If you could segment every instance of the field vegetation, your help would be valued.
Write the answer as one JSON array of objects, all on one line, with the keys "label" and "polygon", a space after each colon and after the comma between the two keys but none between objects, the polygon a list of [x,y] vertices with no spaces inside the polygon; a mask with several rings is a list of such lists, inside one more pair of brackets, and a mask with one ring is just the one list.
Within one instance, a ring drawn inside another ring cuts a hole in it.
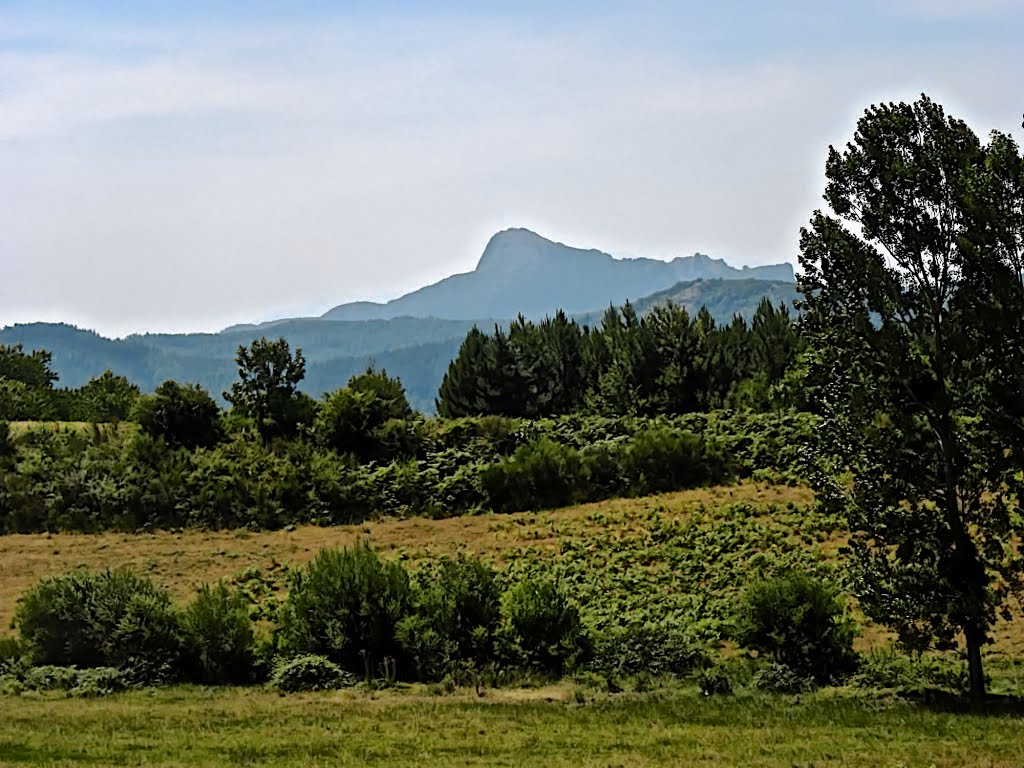
[{"label": "field vegetation", "polygon": [[[0,640],[0,706],[28,700],[54,711],[69,706],[56,697],[116,697],[70,716],[73,737],[41,741],[38,708],[1,747],[12,761],[108,760],[96,733],[140,749],[135,730],[110,718],[165,717],[168,731],[156,750],[195,744],[194,762],[326,761],[338,740],[335,718],[375,701],[375,740],[349,739],[353,760],[402,762],[415,755],[480,763],[515,743],[516,761],[666,762],[674,758],[757,764],[863,764],[861,747],[841,739],[858,724],[896,761],[913,744],[937,766],[981,756],[990,765],[1021,763],[993,723],[1020,724],[1021,635],[1013,628],[1024,586],[1021,421],[1024,417],[1024,269],[1021,265],[1024,160],[1012,138],[994,131],[987,145],[925,96],[918,103],[869,108],[849,146],[828,156],[828,211],[802,232],[802,317],[763,302],[749,326],[741,317],[726,325],[675,306],[609,308],[598,328],[581,327],[564,316],[468,334],[438,393],[438,418],[413,413],[400,381],[372,368],[317,401],[299,391],[306,359],[283,338],[240,347],[227,413],[201,387],[169,381],[147,395],[111,371],[76,390],[57,390],[48,352],[0,346],[0,418],[42,421],[0,428],[0,614],[16,633]],[[457,731],[470,721],[482,736],[516,713],[497,738],[451,742],[407,731],[389,751],[378,748],[390,718],[427,722],[430,712]],[[307,711],[288,710],[300,740],[279,748],[266,743],[265,688],[296,697],[318,692]],[[240,708],[222,713],[243,735],[226,754],[224,735],[189,738],[233,690]],[[748,727],[779,735],[778,746],[735,737]],[[551,719],[543,734],[516,730],[532,718]],[[666,724],[661,738],[637,729],[644,720]],[[962,738],[984,738],[984,748],[968,754]],[[573,736],[573,720],[589,729],[585,746]],[[954,718],[969,693],[975,715]]]}]

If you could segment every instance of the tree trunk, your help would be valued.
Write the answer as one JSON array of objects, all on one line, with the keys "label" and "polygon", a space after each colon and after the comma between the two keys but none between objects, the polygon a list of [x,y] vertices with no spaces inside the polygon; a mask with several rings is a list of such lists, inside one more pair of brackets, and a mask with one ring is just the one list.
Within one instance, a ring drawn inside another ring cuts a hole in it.
[{"label": "tree trunk", "polygon": [[984,703],[986,696],[985,680],[982,665],[981,650],[984,639],[984,633],[976,624],[972,624],[967,627],[965,632],[967,647],[969,676],[970,682],[970,698],[975,703]]}]

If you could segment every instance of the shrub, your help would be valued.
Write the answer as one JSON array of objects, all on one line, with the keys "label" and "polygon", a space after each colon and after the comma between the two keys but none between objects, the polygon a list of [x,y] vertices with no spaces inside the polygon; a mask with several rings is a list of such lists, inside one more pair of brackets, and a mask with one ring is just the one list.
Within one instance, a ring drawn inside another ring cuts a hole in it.
[{"label": "shrub", "polygon": [[169,380],[158,386],[153,395],[142,396],[136,400],[131,416],[144,432],[154,437],[162,437],[170,447],[183,447],[188,449],[213,447],[224,436],[219,406],[202,387],[194,384],[182,384]]},{"label": "shrub", "polygon": [[759,690],[771,693],[792,694],[807,692],[813,690],[816,686],[816,681],[812,678],[802,674],[788,665],[773,662],[766,665],[756,672],[753,679],[753,686]]},{"label": "shrub", "polygon": [[203,585],[196,597],[185,609],[182,620],[187,650],[194,677],[200,682],[207,684],[239,684],[250,682],[253,674],[255,641],[249,613],[249,603],[241,592],[229,589],[222,581],[213,586]]},{"label": "shrub", "polygon": [[97,572],[81,571],[44,579],[18,599],[14,620],[33,664],[92,667],[115,667],[126,672],[137,682],[162,682],[173,678],[180,667],[182,641],[180,620],[166,591],[151,581],[124,569]]},{"label": "shrub", "polygon": [[129,676],[119,669],[107,667],[94,668],[78,670],[74,685],[69,692],[71,696],[91,697],[104,696],[126,690],[132,686],[132,682]]},{"label": "shrub", "polygon": [[379,673],[381,665],[388,659],[405,661],[396,637],[396,625],[410,613],[410,580],[402,564],[383,561],[368,545],[361,544],[354,547],[340,550],[323,549],[304,570],[291,573],[288,600],[283,604],[278,627],[279,648],[287,654],[321,654],[348,671],[371,675]]},{"label": "shrub", "polygon": [[707,665],[708,659],[702,647],[683,628],[670,624],[635,623],[603,634],[594,644],[593,657],[587,666],[608,675],[623,675],[628,676],[640,674],[681,676]]},{"label": "shrub", "polygon": [[122,691],[131,687],[131,682],[126,674],[121,670],[109,667],[99,667],[82,669],[72,666],[43,665],[39,666],[22,668],[6,675],[8,682],[13,683],[12,691],[64,691],[73,696],[87,696],[92,697],[106,695]]},{"label": "shrub", "polygon": [[433,566],[426,567],[418,573],[414,598],[415,613],[400,621],[397,631],[399,641],[416,668],[418,677],[423,680],[439,680],[450,674],[454,674],[462,663],[469,661],[480,668],[493,659],[500,614],[501,593],[496,572],[480,560],[460,556],[456,559],[443,559]]},{"label": "shrub", "polygon": [[636,433],[621,450],[620,462],[622,475],[626,478],[632,493],[639,495],[687,488],[721,481],[727,474],[724,460],[716,450],[697,435],[668,427],[652,427]]},{"label": "shrub", "polygon": [[269,685],[274,689],[285,692],[315,691],[330,690],[355,684],[355,678],[333,662],[321,655],[307,654],[294,657],[277,666],[273,672]]},{"label": "shrub", "polygon": [[834,589],[817,579],[799,571],[791,571],[780,576],[751,586],[741,597],[736,614],[735,639],[741,645],[765,654],[775,662],[789,668],[798,676],[810,678],[822,685],[840,678],[855,667],[856,659],[852,646],[856,629]]},{"label": "shrub", "polygon": [[492,509],[497,512],[523,511],[564,506],[582,499],[581,489],[585,488],[584,465],[579,452],[572,448],[542,437],[517,449],[511,457],[502,459],[486,467],[481,474],[481,484]]},{"label": "shrub", "polygon": [[352,377],[345,387],[326,395],[316,417],[314,432],[323,445],[340,453],[352,453],[364,460],[388,460],[414,454],[416,445],[415,434],[402,430],[402,422],[413,415],[403,387],[398,379],[389,377],[385,371],[377,372],[370,368],[363,373]]},{"label": "shrub", "polygon": [[502,606],[503,629],[511,656],[528,666],[560,676],[583,660],[588,649],[588,643],[577,608],[572,605],[553,580],[545,578],[528,578],[514,585],[503,595]]},{"label": "shrub", "polygon": [[7,666],[17,663],[25,654],[25,649],[22,644],[17,638],[11,637],[0,637],[0,674],[2,674]]}]

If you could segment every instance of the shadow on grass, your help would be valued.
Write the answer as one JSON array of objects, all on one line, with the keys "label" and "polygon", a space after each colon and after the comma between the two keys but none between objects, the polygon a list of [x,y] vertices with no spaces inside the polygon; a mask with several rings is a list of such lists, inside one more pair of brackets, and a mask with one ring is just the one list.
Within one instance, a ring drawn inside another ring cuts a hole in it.
[{"label": "shadow on grass", "polygon": [[954,714],[968,714],[986,716],[1024,718],[1024,697],[1008,695],[989,694],[983,702],[974,702],[966,694],[956,693],[941,689],[922,689],[904,697],[909,700],[932,711]]}]

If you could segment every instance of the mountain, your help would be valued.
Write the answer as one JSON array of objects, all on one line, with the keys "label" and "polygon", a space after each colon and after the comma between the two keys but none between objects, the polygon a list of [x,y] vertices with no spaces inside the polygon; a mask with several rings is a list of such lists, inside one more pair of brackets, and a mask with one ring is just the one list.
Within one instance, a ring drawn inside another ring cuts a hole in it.
[{"label": "mountain", "polygon": [[649,295],[683,281],[715,279],[725,280],[752,279],[794,282],[793,267],[786,264],[737,269],[720,260],[700,254],[663,261],[643,258],[617,259],[602,251],[578,249],[548,240],[526,229],[510,229],[498,233],[491,238],[474,271],[455,275],[385,303],[361,302],[339,305],[321,316],[329,320],[362,320],[395,318],[402,316],[472,319],[484,317],[514,317],[520,313],[529,318],[540,318],[559,309],[575,314]]},{"label": "mountain", "polygon": [[236,379],[235,351],[260,336],[285,337],[293,348],[301,348],[308,364],[302,389],[315,397],[344,385],[350,377],[372,364],[402,379],[414,408],[429,412],[446,368],[473,325],[489,331],[520,314],[536,320],[561,308],[584,324],[597,325],[606,307],[630,301],[642,312],[669,299],[695,313],[704,304],[718,320],[727,321],[736,313],[750,317],[763,297],[790,303],[796,294],[791,265],[736,269],[701,254],[665,262],[648,259],[616,259],[600,251],[578,249],[555,243],[521,228],[495,234],[473,272],[453,276],[385,304],[361,302],[339,306],[319,318],[279,319],[256,325],[236,325],[217,333],[134,335],[113,340],[64,324],[33,323],[0,328],[0,344],[23,344],[26,349],[49,349],[61,386],[78,387],[110,368],[149,392],[166,379],[199,383],[217,398]]}]

